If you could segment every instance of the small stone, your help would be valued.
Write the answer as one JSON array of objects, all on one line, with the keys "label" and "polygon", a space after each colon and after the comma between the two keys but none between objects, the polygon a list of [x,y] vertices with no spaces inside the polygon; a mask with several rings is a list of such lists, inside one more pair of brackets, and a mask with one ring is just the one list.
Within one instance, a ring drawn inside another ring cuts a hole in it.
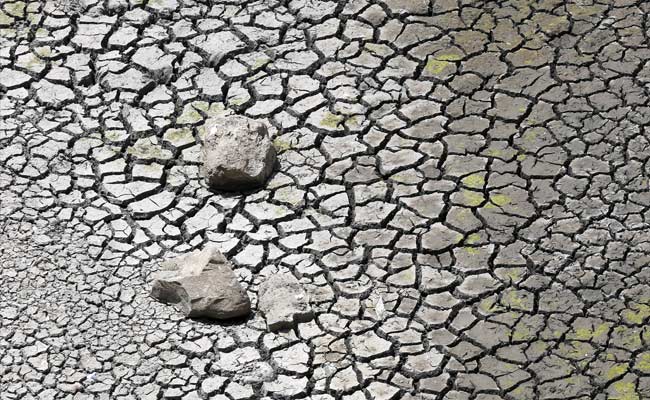
[{"label": "small stone", "polygon": [[207,133],[203,149],[203,172],[211,188],[219,190],[235,191],[251,189],[262,185],[271,174],[276,161],[276,151],[269,137],[266,126],[262,123],[242,116],[229,116],[208,121],[206,129]]},{"label": "small stone", "polygon": [[201,251],[196,251],[169,261],[164,264],[165,269],[155,274],[150,295],[159,301],[178,305],[187,317],[206,317],[216,319],[227,319],[243,316],[250,313],[250,299],[239,283],[237,277],[232,270],[230,264],[221,253],[214,248],[209,247]]},{"label": "small stone", "polygon": [[274,331],[293,328],[298,322],[307,322],[313,318],[313,312],[309,304],[309,297],[296,278],[291,273],[279,273],[271,276],[260,285],[259,292],[259,308],[265,316],[269,330]]}]

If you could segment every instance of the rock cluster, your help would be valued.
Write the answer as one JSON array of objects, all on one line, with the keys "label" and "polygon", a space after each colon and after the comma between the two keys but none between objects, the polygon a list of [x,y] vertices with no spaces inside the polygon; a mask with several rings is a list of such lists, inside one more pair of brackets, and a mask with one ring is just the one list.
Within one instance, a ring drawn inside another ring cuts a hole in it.
[{"label": "rock cluster", "polygon": [[[162,263],[162,270],[152,275],[151,296],[161,302],[177,305],[187,317],[204,317],[220,320],[246,316],[251,312],[251,302],[245,290],[240,284],[228,260],[219,251],[212,247],[206,247],[201,252],[197,250]],[[274,331],[293,328],[297,323],[310,321],[313,317],[313,312],[309,304],[309,297],[296,278],[288,272],[271,275],[260,286],[258,308],[265,316],[269,330]]]},{"label": "rock cluster", "polygon": [[241,191],[256,188],[264,184],[271,174],[276,162],[276,151],[268,134],[266,126],[260,122],[240,115],[233,115],[209,120],[206,124],[206,135],[203,146],[203,173],[210,187],[216,190],[231,191]]},{"label": "rock cluster", "polygon": [[220,252],[213,248],[208,247],[201,251],[196,251],[165,262],[162,270],[154,275],[151,293],[152,297],[162,302],[178,305],[185,315],[189,317],[207,317],[220,320],[244,316],[249,314],[251,306],[249,297],[238,281],[237,277],[231,268],[230,264]]}]

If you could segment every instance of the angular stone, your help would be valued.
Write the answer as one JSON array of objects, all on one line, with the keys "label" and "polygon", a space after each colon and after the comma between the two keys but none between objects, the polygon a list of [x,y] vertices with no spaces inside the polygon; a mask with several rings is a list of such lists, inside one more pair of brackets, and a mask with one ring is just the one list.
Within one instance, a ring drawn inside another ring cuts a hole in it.
[{"label": "angular stone", "polygon": [[207,133],[203,148],[203,172],[211,188],[219,190],[236,191],[245,190],[261,186],[272,173],[276,160],[276,151],[272,144],[265,125],[257,121],[241,116],[229,116],[208,121],[206,129]]},{"label": "angular stone", "polygon": [[293,328],[298,322],[307,322],[313,318],[313,312],[309,304],[309,297],[296,278],[291,273],[279,273],[273,275],[264,281],[260,286],[258,294],[259,298],[258,307],[262,312],[266,318],[268,330],[275,331]]},{"label": "angular stone", "polygon": [[237,277],[232,270],[229,263],[222,254],[212,247],[208,247],[201,251],[195,251],[163,263],[164,270],[154,274],[151,292],[152,297],[163,302],[177,304],[187,317],[206,317],[216,319],[225,319],[238,317],[246,315],[250,312],[250,299],[239,283]]}]

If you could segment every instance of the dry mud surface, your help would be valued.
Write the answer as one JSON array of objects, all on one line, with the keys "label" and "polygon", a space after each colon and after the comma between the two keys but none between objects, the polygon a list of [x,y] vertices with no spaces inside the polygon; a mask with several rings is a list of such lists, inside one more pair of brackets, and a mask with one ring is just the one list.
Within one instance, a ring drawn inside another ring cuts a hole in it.
[{"label": "dry mud surface", "polygon": [[[133,0],[23,1],[1,0],[0,13],[0,399],[9,399],[438,399],[650,399],[650,224],[649,161],[650,2],[625,0],[535,1],[424,0],[282,1]],[[217,244],[231,259],[254,304],[251,318],[222,324],[191,320],[148,297],[148,279],[160,260],[209,244]],[[267,121],[279,155],[278,168],[263,191],[229,194],[210,192],[199,174],[199,149],[205,120],[231,112]],[[288,333],[268,333],[256,306],[259,283],[279,269],[293,272],[311,296],[316,319]]]}]

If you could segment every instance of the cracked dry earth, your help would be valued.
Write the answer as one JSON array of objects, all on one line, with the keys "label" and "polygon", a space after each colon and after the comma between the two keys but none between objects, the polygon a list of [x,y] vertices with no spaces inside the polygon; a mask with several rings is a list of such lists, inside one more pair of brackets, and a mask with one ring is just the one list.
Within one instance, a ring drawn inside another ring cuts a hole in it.
[{"label": "cracked dry earth", "polygon": [[[649,161],[650,3],[630,0],[533,1],[425,0],[279,1],[135,0],[1,1],[0,9],[0,398],[5,399],[438,399],[650,399],[650,226]],[[179,312],[148,297],[148,279],[161,260],[207,245],[216,243],[232,260],[253,301],[253,314],[247,320],[219,323],[184,319]],[[268,121],[279,155],[278,169],[264,189],[246,194],[209,192],[199,174],[199,149],[205,120],[229,112]],[[290,270],[310,293],[316,319],[289,332],[269,333],[256,306],[259,283],[278,270]]]}]

